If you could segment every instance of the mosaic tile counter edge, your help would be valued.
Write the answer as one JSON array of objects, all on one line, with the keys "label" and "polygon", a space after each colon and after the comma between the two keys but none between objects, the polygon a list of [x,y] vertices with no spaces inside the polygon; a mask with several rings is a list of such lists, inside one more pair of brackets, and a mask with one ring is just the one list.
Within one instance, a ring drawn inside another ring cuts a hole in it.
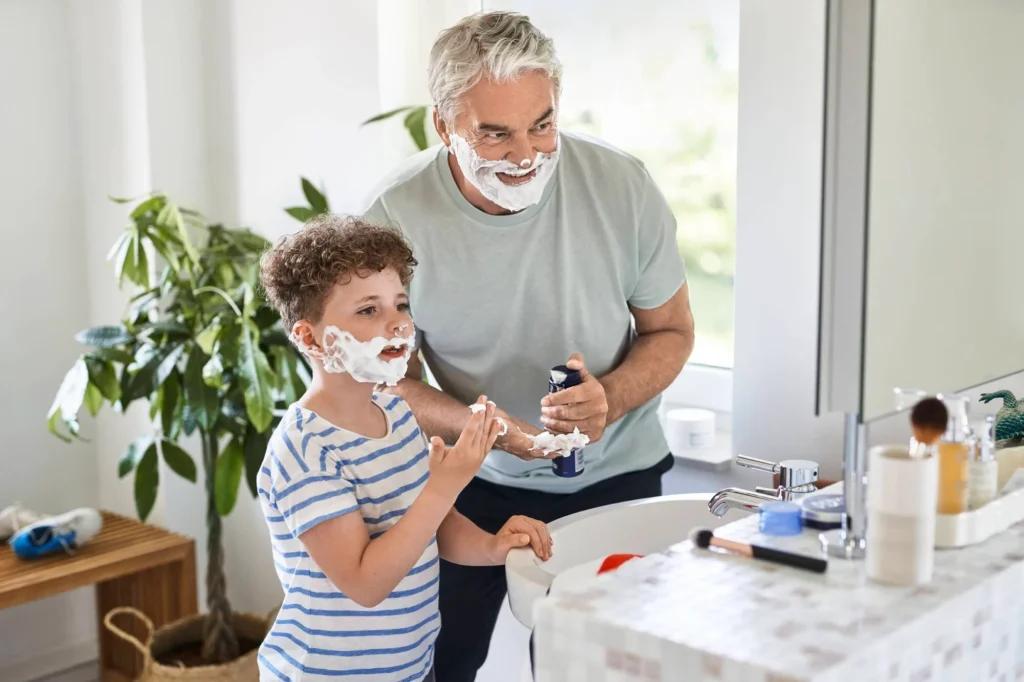
[{"label": "mosaic tile counter edge", "polygon": [[[910,589],[880,585],[867,580],[862,563],[831,559],[825,575],[694,549],[689,540],[625,566],[596,580],[580,592],[549,597],[537,605],[536,682],[872,682],[1010,682],[1024,680],[1024,522],[979,545],[957,550],[936,550],[935,578],[927,585]],[[719,528],[715,535],[820,555],[816,530],[788,538],[771,538],[759,535],[756,514]]]}]

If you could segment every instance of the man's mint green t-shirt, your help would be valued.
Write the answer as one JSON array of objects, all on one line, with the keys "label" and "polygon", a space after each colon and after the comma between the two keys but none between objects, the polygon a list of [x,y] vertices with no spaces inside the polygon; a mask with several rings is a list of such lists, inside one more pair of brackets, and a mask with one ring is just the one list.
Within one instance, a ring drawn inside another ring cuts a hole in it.
[{"label": "man's mint green t-shirt", "polygon": [[[380,186],[365,214],[369,219],[398,226],[410,242],[418,263],[410,289],[410,306],[424,357],[438,388],[468,405],[482,393],[507,412],[540,428],[540,400],[547,394],[549,369],[582,352],[589,371],[599,378],[620,365],[635,338],[629,306],[646,310],[664,305],[685,282],[685,270],[676,245],[676,221],[642,162],[597,140],[561,132],[559,164],[540,202],[516,214],[496,216],[479,211],[464,198],[453,179],[444,146],[428,149],[410,158]],[[489,454],[477,476],[492,483],[566,494],[610,477],[651,467],[669,453],[657,416],[657,397],[607,427],[601,440],[584,448],[585,472],[574,478],[555,477],[549,460],[525,461],[497,449]]]}]

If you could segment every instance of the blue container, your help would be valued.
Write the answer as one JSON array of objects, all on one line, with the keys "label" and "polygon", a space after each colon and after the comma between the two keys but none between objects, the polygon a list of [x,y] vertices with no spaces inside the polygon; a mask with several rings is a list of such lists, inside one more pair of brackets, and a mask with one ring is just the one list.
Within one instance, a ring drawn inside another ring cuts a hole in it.
[{"label": "blue container", "polygon": [[[583,448],[572,450],[568,456],[559,456],[552,459],[552,469],[555,475],[561,477],[574,477],[583,473],[584,467]],[[566,365],[560,365],[551,369],[549,377],[549,393],[554,393],[580,384],[582,380],[579,370],[570,370]]]},{"label": "blue container", "polygon": [[759,529],[762,534],[776,536],[788,536],[801,534],[802,528],[802,510],[798,504],[787,501],[763,502],[759,507]]}]

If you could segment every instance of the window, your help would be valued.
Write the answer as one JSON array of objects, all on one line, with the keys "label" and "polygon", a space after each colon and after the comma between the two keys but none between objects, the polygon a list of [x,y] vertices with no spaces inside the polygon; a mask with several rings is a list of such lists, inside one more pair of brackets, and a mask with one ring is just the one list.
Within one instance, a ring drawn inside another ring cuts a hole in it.
[{"label": "window", "polygon": [[731,369],[733,362],[733,288],[735,253],[735,224],[739,0],[579,0],[575,2],[543,0],[483,0],[484,10],[501,9],[522,12],[554,40],[565,71],[559,124],[562,129],[592,134],[642,159],[671,205],[678,222],[677,243],[686,264],[698,338],[690,364]]}]

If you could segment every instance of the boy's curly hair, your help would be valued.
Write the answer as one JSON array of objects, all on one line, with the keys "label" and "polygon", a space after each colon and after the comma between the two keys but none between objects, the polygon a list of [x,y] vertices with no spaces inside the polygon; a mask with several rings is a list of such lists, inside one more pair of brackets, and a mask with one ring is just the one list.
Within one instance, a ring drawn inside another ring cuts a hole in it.
[{"label": "boy's curly hair", "polygon": [[397,228],[379,225],[359,217],[333,214],[322,214],[312,218],[297,232],[282,238],[261,257],[260,281],[270,303],[280,314],[287,334],[296,322],[303,319],[318,323],[322,315],[326,300],[335,284],[348,282],[353,275],[364,277],[391,267],[397,272],[403,285],[408,286],[417,262],[408,243]]}]

